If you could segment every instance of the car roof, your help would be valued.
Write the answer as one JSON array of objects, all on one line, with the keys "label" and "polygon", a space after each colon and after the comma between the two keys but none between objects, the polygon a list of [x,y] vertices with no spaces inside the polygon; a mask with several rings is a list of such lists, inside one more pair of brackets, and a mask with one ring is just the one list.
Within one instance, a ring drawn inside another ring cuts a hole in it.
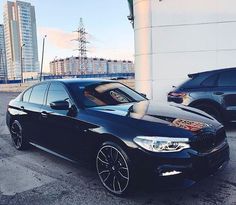
[{"label": "car roof", "polygon": [[228,68],[218,69],[207,71],[201,72],[190,74],[188,74],[188,77],[192,78],[197,76],[200,75],[209,74],[218,73],[226,71],[236,70],[236,67],[231,67],[233,68]]},{"label": "car roof", "polygon": [[43,83],[48,82],[46,83],[55,82],[60,82],[66,84],[75,84],[80,83],[87,84],[94,83],[109,82],[116,82],[113,80],[100,79],[96,78],[71,78],[67,79],[56,79],[43,81],[42,83],[45,82]]}]

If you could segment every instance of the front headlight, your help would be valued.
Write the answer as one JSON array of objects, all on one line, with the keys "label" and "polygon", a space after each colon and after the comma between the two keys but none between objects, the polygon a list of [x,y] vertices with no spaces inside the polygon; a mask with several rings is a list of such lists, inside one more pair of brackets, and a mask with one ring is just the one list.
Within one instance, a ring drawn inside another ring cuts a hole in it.
[{"label": "front headlight", "polygon": [[161,137],[143,136],[136,136],[138,137],[134,138],[134,142],[143,148],[149,151],[156,152],[176,152],[180,151],[184,149],[190,148],[189,141],[189,139],[187,138],[179,138],[165,137]]}]

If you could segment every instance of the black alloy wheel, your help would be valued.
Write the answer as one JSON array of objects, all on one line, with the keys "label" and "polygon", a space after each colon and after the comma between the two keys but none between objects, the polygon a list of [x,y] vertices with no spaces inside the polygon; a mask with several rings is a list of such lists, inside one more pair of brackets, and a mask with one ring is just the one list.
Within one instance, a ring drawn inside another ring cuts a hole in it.
[{"label": "black alloy wheel", "polygon": [[14,145],[17,150],[24,150],[28,148],[28,143],[25,138],[23,134],[23,130],[21,124],[20,125],[19,121],[15,120],[12,124],[11,127],[10,132],[11,130],[11,135],[12,141]]},{"label": "black alloy wheel", "polygon": [[98,152],[96,159],[96,166],[98,175],[104,187],[113,194],[118,195],[123,195],[127,193],[131,183],[131,180],[129,164],[129,160],[127,156],[123,150],[118,146],[112,143],[108,143],[104,145],[103,145]]}]

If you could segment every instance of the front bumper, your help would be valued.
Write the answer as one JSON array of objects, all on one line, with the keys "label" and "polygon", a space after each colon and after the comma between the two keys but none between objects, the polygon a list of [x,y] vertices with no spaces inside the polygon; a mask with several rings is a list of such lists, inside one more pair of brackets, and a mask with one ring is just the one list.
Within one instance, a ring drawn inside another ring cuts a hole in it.
[{"label": "front bumper", "polygon": [[136,166],[136,173],[146,174],[148,176],[152,177],[156,177],[181,176],[185,178],[196,179],[205,176],[209,175],[213,173],[224,166],[229,160],[229,146],[226,140],[217,147],[213,149],[206,153],[200,153],[195,151],[191,149],[187,149],[180,152],[172,153],[153,153],[147,152],[143,150],[139,150],[135,155],[135,159],[140,159],[135,162]]}]

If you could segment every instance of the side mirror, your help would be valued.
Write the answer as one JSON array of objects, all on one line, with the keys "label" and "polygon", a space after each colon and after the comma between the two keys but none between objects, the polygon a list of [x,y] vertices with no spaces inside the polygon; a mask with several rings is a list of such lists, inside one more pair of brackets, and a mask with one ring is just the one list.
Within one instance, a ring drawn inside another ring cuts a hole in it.
[{"label": "side mirror", "polygon": [[147,98],[147,95],[143,93],[139,93],[142,97]]},{"label": "side mirror", "polygon": [[51,103],[50,102],[50,107],[55,110],[69,110],[69,102],[65,101],[56,101]]}]

